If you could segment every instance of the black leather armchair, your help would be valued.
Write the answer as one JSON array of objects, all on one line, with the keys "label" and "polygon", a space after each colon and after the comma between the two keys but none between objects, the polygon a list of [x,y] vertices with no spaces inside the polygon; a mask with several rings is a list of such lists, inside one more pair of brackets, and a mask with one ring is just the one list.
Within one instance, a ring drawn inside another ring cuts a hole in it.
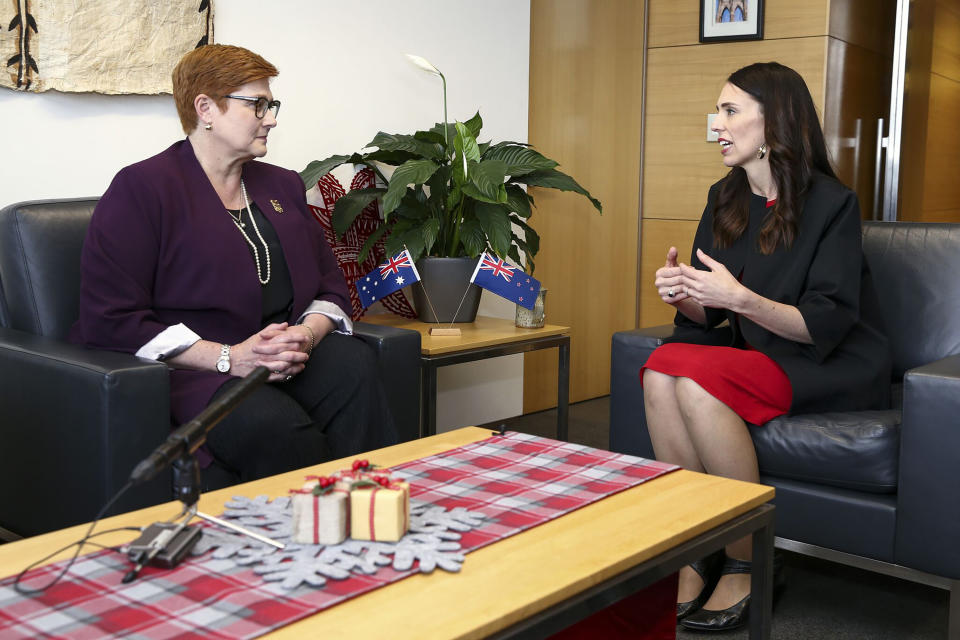
[{"label": "black leather armchair", "polygon": [[[0,487],[0,535],[5,530],[19,536],[29,536],[89,520],[122,487],[134,465],[166,438],[170,430],[168,373],[164,364],[121,353],[88,349],[64,341],[78,314],[81,248],[96,198],[22,202],[0,209]],[[419,437],[419,372],[420,338],[419,332],[355,322],[355,332],[375,350],[390,407],[402,441]],[[123,512],[172,499],[170,477],[165,474],[128,492],[109,513]],[[209,489],[229,485],[232,478],[221,476],[206,482]]]},{"label": "black leather armchair", "polygon": [[[960,290],[960,224],[886,223],[864,223],[863,248],[876,283],[892,353],[894,407],[889,410],[801,415],[778,418],[751,431],[758,457],[762,483],[776,487],[776,534],[779,547],[945,588],[956,594],[960,585],[960,464]],[[615,333],[612,343],[610,448],[618,452],[654,457],[647,430],[638,371],[651,352],[672,332],[672,325]],[[951,637],[960,637],[960,597],[951,597]]]}]

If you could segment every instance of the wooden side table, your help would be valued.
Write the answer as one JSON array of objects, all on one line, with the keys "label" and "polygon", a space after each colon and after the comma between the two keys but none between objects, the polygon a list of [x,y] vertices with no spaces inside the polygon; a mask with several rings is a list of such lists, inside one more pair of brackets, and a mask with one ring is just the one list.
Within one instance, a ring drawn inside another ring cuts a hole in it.
[{"label": "wooden side table", "polygon": [[516,327],[513,320],[480,316],[472,323],[458,323],[452,326],[461,328],[461,336],[430,336],[429,329],[434,325],[389,314],[364,316],[364,322],[414,330],[421,333],[421,437],[436,434],[437,369],[444,366],[556,347],[558,351],[557,438],[566,441],[568,437],[570,346],[569,327],[545,324],[542,328],[529,329]]}]

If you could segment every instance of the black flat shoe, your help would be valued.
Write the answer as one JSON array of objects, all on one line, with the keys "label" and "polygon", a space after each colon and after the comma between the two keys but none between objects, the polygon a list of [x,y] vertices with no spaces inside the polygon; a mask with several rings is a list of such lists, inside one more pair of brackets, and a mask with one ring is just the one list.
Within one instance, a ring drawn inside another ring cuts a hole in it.
[{"label": "black flat shoe", "polygon": [[719,578],[723,559],[722,552],[717,552],[688,565],[703,579],[704,585],[697,597],[693,600],[677,604],[677,621],[682,620],[702,607],[708,599]]},{"label": "black flat shoe", "polygon": [[[742,600],[723,610],[712,610],[702,609],[684,618],[681,623],[684,628],[699,631],[724,631],[738,628],[744,625],[748,619],[749,615],[750,594],[747,594]],[[724,575],[744,573],[749,574],[752,566],[751,562],[728,558],[724,562],[720,575]]]},{"label": "black flat shoe", "polygon": [[[751,595],[747,594],[743,599],[723,610],[712,610],[702,609],[684,618],[680,623],[686,629],[698,631],[726,631],[741,627],[748,621]],[[751,573],[752,563],[727,557],[720,575]],[[776,553],[774,559],[774,588],[775,592],[782,590],[784,584],[782,570],[782,558]]]},{"label": "black flat shoe", "polygon": [[727,609],[717,611],[702,609],[683,619],[680,623],[685,629],[697,631],[723,631],[735,629],[741,627],[748,621],[751,596],[749,594],[741,600]]}]

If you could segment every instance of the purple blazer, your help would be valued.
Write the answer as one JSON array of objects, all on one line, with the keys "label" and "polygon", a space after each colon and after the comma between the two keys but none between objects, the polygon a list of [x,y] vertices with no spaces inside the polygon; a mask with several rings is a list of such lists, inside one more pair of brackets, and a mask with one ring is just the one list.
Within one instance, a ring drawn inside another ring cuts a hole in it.
[{"label": "purple blazer", "polygon": [[[96,207],[84,242],[81,263],[80,315],[69,336],[72,341],[93,347],[133,353],[165,329],[181,322],[206,340],[236,345],[261,329],[261,289],[252,255],[197,160],[188,138],[159,154],[120,170]],[[275,227],[289,268],[295,297],[289,321],[294,323],[313,300],[327,300],[346,310],[351,309],[345,280],[317,222],[307,207],[303,184],[295,172],[256,160],[243,165],[242,175],[248,194]],[[171,416],[176,424],[190,419],[208,404],[213,394],[230,377],[213,371],[171,370]]]}]

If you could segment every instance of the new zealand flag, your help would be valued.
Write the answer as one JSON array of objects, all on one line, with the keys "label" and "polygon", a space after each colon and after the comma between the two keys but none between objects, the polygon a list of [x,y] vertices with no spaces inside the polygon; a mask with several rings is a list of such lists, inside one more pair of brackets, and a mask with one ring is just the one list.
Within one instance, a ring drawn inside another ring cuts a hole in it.
[{"label": "new zealand flag", "polygon": [[420,280],[419,275],[414,265],[408,250],[404,249],[401,253],[389,258],[369,273],[356,281],[355,286],[362,305],[365,308],[388,295]]},{"label": "new zealand flag", "polygon": [[532,309],[541,286],[540,282],[514,265],[501,259],[483,252],[469,281],[526,308]]}]

